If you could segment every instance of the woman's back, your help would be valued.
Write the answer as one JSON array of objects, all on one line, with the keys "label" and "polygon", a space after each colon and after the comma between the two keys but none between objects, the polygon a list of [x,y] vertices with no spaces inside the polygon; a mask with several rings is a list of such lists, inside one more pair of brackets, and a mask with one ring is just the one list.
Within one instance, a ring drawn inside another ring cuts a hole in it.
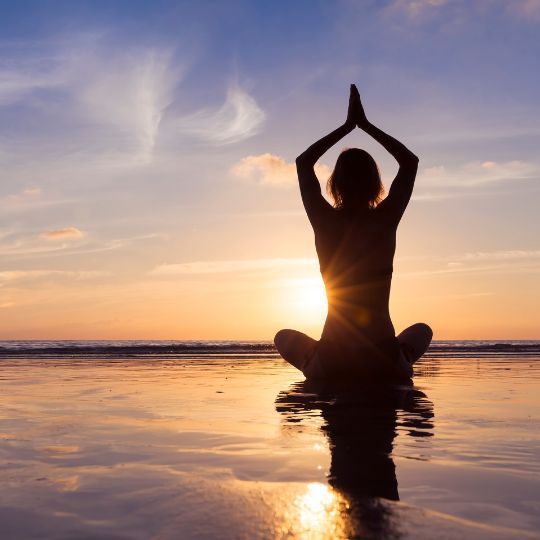
[{"label": "woman's back", "polygon": [[328,300],[328,314],[321,340],[327,341],[338,347],[355,348],[391,339],[396,336],[389,312],[389,300],[395,248],[396,228],[393,221],[389,220],[383,202],[379,207],[350,212],[328,208],[326,212],[314,223],[315,243]]}]

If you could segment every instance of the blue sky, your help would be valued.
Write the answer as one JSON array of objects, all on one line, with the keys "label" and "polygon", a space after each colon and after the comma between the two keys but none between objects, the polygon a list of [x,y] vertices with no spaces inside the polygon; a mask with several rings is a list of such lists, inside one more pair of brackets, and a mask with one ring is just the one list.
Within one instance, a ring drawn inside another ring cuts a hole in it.
[{"label": "blue sky", "polygon": [[[540,255],[538,242],[540,78],[538,73],[540,1],[391,0],[326,2],[3,2],[0,28],[0,320],[4,337],[68,337],[271,338],[275,327],[288,324],[316,334],[323,319],[319,311],[287,305],[292,289],[319,287],[312,235],[302,211],[294,176],[293,158],[314,140],[343,122],[349,83],[358,83],[370,120],[405,142],[422,160],[414,199],[400,229],[392,307],[398,327],[419,320],[432,321],[439,337],[537,337],[539,288],[536,284]],[[388,186],[396,167],[380,148],[357,131],[322,159],[318,172],[324,181],[341,147],[362,146],[374,153]]]}]

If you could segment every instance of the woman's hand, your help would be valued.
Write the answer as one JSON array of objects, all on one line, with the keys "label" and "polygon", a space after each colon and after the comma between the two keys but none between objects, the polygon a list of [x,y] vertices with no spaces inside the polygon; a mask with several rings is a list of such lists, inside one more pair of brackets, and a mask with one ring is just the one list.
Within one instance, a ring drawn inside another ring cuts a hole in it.
[{"label": "woman's hand", "polygon": [[351,87],[351,95],[354,94],[354,98],[356,105],[356,113],[355,122],[358,127],[362,129],[369,124],[369,122],[366,116],[361,100],[358,89],[357,89],[356,85],[352,84]]},{"label": "woman's hand", "polygon": [[360,101],[358,90],[354,84],[351,84],[350,88],[350,92],[348,110],[345,125],[352,130],[355,128],[358,123],[359,113],[362,108]]}]

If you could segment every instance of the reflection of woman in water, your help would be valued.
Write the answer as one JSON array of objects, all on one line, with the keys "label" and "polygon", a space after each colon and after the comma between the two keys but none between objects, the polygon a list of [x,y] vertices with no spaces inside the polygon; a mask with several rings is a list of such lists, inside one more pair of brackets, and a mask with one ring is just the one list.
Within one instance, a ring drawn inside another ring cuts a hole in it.
[{"label": "reflection of woman in water", "polygon": [[[411,377],[413,364],[425,352],[432,338],[432,332],[428,325],[417,323],[396,336],[389,312],[389,300],[397,227],[411,196],[419,159],[402,144],[367,121],[356,85],[351,85],[348,114],[344,124],[309,147],[296,161],[302,200],[315,234],[315,243],[328,300],[328,315],[319,342],[296,330],[280,330],[275,337],[276,347],[284,359],[299,369],[309,378],[329,378],[354,376],[375,377]],[[366,151],[354,148],[342,151],[327,185],[335,203],[333,208],[322,196],[319,182],[314,172],[314,165],[325,152],[357,126],[378,141],[398,162],[399,170],[385,199],[381,200],[383,188],[376,163]]]},{"label": "reflection of woman in water", "polygon": [[329,484],[347,499],[347,511],[327,519],[342,520],[348,524],[349,531],[348,538],[396,538],[400,536],[395,529],[395,520],[391,519],[392,507],[381,503],[380,499],[399,500],[398,483],[392,452],[397,430],[416,439],[425,439],[433,436],[434,422],[433,405],[426,395],[411,386],[403,385],[343,383],[339,381],[317,381],[308,379],[292,386],[278,395],[276,399],[276,410],[281,413],[283,424],[301,433],[314,420],[313,411],[318,412],[324,421],[321,428],[328,441],[331,457],[328,479]]}]

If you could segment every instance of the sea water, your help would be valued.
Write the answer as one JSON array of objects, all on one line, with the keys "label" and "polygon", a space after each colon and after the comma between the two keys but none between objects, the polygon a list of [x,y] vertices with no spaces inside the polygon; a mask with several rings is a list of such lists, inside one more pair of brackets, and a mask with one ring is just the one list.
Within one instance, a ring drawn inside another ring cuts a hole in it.
[{"label": "sea water", "polygon": [[539,342],[436,342],[416,365],[413,383],[383,385],[352,381],[340,385],[306,382],[300,373],[280,359],[271,344],[258,342],[0,341],[0,538],[435,538],[539,538],[540,522]]}]

